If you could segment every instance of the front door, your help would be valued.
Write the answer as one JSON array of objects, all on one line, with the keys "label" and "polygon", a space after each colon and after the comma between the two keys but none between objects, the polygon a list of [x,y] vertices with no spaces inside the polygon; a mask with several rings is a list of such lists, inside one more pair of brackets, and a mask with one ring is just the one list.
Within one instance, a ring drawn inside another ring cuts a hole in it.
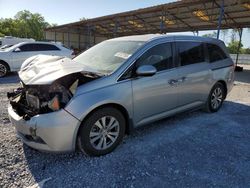
[{"label": "front door", "polygon": [[150,65],[154,66],[157,70],[156,74],[150,77],[138,77],[132,80],[133,99],[134,109],[134,124],[139,125],[158,119],[160,119],[163,114],[172,109],[178,106],[178,95],[177,88],[173,80],[177,79],[178,75],[176,74],[173,59],[172,47],[172,43],[163,43],[155,46],[146,51],[136,62],[136,68],[142,65]]},{"label": "front door", "polygon": [[34,53],[33,49],[32,44],[25,44],[21,46],[20,46],[12,51],[11,56],[11,62],[12,66],[15,70],[19,70],[23,62],[28,58],[34,55]]}]

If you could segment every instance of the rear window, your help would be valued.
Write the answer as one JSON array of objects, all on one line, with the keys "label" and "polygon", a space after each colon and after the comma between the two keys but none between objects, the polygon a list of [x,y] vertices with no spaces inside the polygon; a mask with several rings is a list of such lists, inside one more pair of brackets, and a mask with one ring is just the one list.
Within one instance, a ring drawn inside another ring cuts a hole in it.
[{"label": "rear window", "polygon": [[177,42],[177,47],[179,59],[179,61],[182,67],[183,66],[193,64],[200,63],[205,61],[204,48],[204,47],[203,43],[199,42],[191,42],[185,41],[187,42]]},{"label": "rear window", "polygon": [[206,44],[207,46],[209,58],[210,62],[214,62],[228,58],[227,57],[227,56],[222,49],[218,46],[214,44],[208,44],[210,43]]}]

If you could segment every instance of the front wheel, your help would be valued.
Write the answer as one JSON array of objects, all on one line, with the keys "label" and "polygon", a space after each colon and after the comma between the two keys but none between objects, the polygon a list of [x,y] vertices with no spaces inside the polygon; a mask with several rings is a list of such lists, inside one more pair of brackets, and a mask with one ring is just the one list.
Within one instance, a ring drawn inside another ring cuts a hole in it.
[{"label": "front wheel", "polygon": [[84,153],[88,155],[98,156],[103,155],[109,153],[115,149],[119,144],[122,140],[125,133],[125,119],[121,112],[114,108],[106,107],[96,111],[88,117],[86,121],[85,120],[79,130],[78,143],[78,148]]},{"label": "front wheel", "polygon": [[221,107],[226,95],[224,86],[220,83],[216,83],[212,89],[210,93],[206,103],[206,108],[204,109],[208,112],[217,112]]},{"label": "front wheel", "polygon": [[5,63],[1,62],[0,63],[0,78],[6,76],[8,72],[8,67]]}]

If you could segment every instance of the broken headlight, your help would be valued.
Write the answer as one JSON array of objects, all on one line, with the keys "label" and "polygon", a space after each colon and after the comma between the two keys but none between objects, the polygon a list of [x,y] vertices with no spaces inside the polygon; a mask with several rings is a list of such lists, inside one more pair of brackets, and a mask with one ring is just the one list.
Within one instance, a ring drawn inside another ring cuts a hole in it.
[{"label": "broken headlight", "polygon": [[40,102],[38,97],[30,94],[26,93],[26,100],[29,107],[33,109],[39,109],[40,107]]}]

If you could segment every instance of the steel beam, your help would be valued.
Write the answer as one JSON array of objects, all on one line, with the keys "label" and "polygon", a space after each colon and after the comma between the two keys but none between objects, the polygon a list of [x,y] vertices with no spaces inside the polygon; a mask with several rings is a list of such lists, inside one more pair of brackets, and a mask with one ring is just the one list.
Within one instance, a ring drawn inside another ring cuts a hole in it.
[{"label": "steel beam", "polygon": [[220,10],[220,14],[218,22],[217,37],[217,39],[219,39],[221,27],[221,23],[224,15],[224,0],[221,0]]},{"label": "steel beam", "polygon": [[243,29],[241,27],[239,30],[239,42],[237,50],[236,61],[236,65],[237,67],[239,55],[240,49],[242,38]]}]

